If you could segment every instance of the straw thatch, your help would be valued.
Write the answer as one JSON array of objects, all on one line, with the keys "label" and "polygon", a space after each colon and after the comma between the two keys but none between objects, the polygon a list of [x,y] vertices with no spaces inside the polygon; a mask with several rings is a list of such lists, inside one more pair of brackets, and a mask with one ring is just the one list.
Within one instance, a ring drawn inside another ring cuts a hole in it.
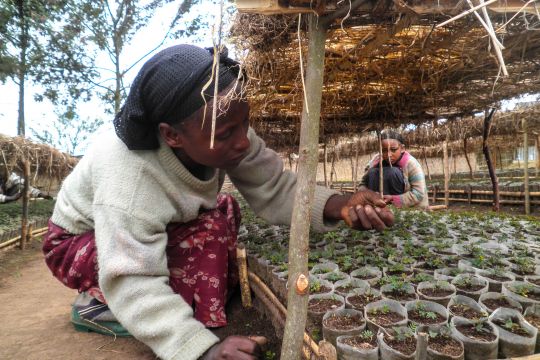
[{"label": "straw thatch", "polygon": [[50,146],[43,144],[37,144],[27,139],[20,137],[10,137],[0,134],[0,174],[14,171],[20,175],[23,173],[24,161],[28,161],[30,165],[30,175],[33,184],[37,177],[41,177],[60,180],[69,174],[78,161],[78,159],[62,152]]},{"label": "straw thatch", "polygon": [[[405,13],[393,18],[384,18],[373,24],[373,17],[352,16],[342,25],[338,22],[330,29],[326,45],[325,72],[321,114],[321,142],[334,137],[355,135],[370,129],[407,124],[420,124],[442,118],[453,119],[467,116],[497,104],[501,100],[540,90],[540,31],[528,31],[539,20],[522,13],[503,27],[499,36],[505,47],[503,54],[510,76],[502,77],[485,31],[472,15],[441,28],[434,28],[434,24],[440,22],[440,17],[417,17],[413,14]],[[250,79],[248,89],[253,125],[258,132],[272,147],[280,149],[293,148],[298,144],[300,118],[303,98],[298,41],[300,35],[304,57],[307,52],[307,44],[304,31],[297,33],[298,15],[265,16],[240,13],[230,33],[238,48],[246,49],[243,62]],[[493,24],[496,30],[512,16],[492,15]]]}]

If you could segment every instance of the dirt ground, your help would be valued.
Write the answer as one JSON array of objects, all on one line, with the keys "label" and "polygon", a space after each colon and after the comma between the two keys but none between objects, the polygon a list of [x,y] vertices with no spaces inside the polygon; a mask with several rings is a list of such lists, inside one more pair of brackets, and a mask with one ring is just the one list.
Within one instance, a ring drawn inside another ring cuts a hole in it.
[{"label": "dirt ground", "polygon": [[[66,287],[53,277],[43,261],[39,241],[34,241],[26,251],[16,249],[0,254],[0,304],[2,311],[0,338],[0,359],[16,359],[35,360],[62,359],[98,360],[113,359],[117,360],[156,359],[152,351],[145,345],[133,338],[114,338],[94,333],[84,333],[75,331],[70,322],[71,303],[76,295],[76,291]],[[265,359],[277,359],[279,354],[279,342],[275,336],[273,327],[253,309],[243,310],[238,293],[233,298],[227,310],[229,322],[228,326],[214,331],[221,339],[231,334],[248,335],[261,335],[269,337],[270,341]]]}]

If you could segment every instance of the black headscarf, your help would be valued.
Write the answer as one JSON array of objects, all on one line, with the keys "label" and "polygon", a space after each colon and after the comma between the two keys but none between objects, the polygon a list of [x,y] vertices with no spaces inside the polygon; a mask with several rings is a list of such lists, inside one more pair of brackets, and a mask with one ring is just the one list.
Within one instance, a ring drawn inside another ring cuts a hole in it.
[{"label": "black headscarf", "polygon": [[[116,133],[130,150],[151,150],[159,147],[159,143],[156,129],[160,122],[175,124],[188,117],[204,105],[204,101],[201,95],[201,90],[210,78],[213,61],[213,50],[205,49],[190,45],[178,45],[167,48],[156,54],[142,66],[131,87],[130,92],[126,101],[113,121]],[[220,61],[218,91],[220,92],[238,78],[239,68],[238,62],[228,58],[226,50],[220,54]],[[212,98],[214,89],[214,82],[204,92],[207,102]]]},{"label": "black headscarf", "polygon": [[404,140],[404,139],[401,134],[395,131],[391,130],[386,130],[388,131],[383,131],[381,134],[381,140],[390,139],[397,140],[400,144],[405,145]]}]

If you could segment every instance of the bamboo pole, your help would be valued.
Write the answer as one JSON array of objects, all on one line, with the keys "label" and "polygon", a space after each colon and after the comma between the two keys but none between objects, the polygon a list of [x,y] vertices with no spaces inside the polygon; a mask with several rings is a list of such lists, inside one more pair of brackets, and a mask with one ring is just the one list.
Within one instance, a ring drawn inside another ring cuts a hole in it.
[{"label": "bamboo pole", "polygon": [[249,285],[246,256],[246,250],[244,245],[239,245],[237,248],[237,257],[239,273],[239,280],[241,292],[241,296],[242,304],[244,308],[252,308],[251,295]]},{"label": "bamboo pole", "polygon": [[444,186],[444,205],[448,206],[449,204],[448,198],[449,198],[449,170],[448,149],[448,144],[446,140],[443,143],[443,158]]},{"label": "bamboo pole", "polygon": [[[271,290],[257,275],[253,273],[248,271],[248,277],[250,281],[250,285],[255,291],[255,285],[259,288],[262,294],[269,299],[269,300],[280,312],[285,317],[287,313],[287,310]],[[304,330],[303,332],[303,340],[305,344],[309,346],[312,351],[316,354],[318,354],[319,350],[318,346]]]},{"label": "bamboo pole", "polygon": [[467,138],[464,138],[464,154],[469,170],[470,174],[470,178],[474,180],[474,176],[473,171],[468,154],[467,142]]},{"label": "bamboo pole", "polygon": [[428,336],[428,334],[424,332],[419,332],[417,336],[417,344],[416,351],[415,360],[425,360],[427,357]]},{"label": "bamboo pole", "polygon": [[485,119],[484,117],[483,135],[482,148],[485,158],[492,183],[494,199],[493,200],[493,211],[500,211],[500,203],[499,188],[497,176],[492,162],[488,143],[488,139],[491,127],[492,121],[493,116],[496,109],[492,108],[490,112],[486,110]]},{"label": "bamboo pole", "polygon": [[23,176],[24,182],[23,186],[22,203],[21,233],[20,246],[21,250],[25,249],[26,245],[28,226],[28,215],[29,193],[29,183],[30,165],[27,159],[23,159]]},{"label": "bamboo pole", "polygon": [[289,250],[289,273],[288,308],[281,353],[281,360],[296,360],[300,358],[302,347],[302,340],[307,318],[307,310],[308,298],[307,294],[298,294],[296,290],[296,284],[301,275],[308,277],[308,256],[311,213],[311,206],[313,202],[316,183],[316,171],[318,160],[318,153],[319,125],[324,69],[325,42],[327,30],[322,24],[318,24],[318,16],[314,14],[308,14],[308,52],[305,85],[305,94],[301,122],[299,161],[299,172],[297,178],[294,206],[291,221],[291,234]]},{"label": "bamboo pole", "polygon": [[326,139],[323,146],[323,150],[324,158],[323,165],[324,181],[325,187],[329,188],[329,184],[327,176],[327,160],[328,162],[327,155],[327,146]]},{"label": "bamboo pole", "polygon": [[535,171],[534,171],[537,178],[540,172],[540,135],[537,135],[535,140],[534,141],[534,142],[536,146],[536,160]]},{"label": "bamboo pole", "polygon": [[523,141],[524,163],[524,181],[525,203],[525,214],[530,216],[530,203],[529,182],[528,163],[529,153],[528,138],[528,134],[527,117],[522,118],[522,126],[524,134],[523,135]]},{"label": "bamboo pole", "polygon": [[379,143],[379,190],[381,198],[384,198],[384,183],[383,164],[383,152],[382,143],[381,132],[377,131]]},{"label": "bamboo pole", "polygon": [[431,182],[431,176],[429,167],[426,154],[425,147],[422,148],[423,156],[423,157],[427,173],[429,179]]}]

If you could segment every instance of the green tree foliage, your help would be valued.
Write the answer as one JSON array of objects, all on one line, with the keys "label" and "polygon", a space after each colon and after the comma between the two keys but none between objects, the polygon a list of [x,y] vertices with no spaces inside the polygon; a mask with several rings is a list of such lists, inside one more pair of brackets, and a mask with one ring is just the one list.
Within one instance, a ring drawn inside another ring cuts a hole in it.
[{"label": "green tree foliage", "polygon": [[110,113],[117,113],[126,95],[126,87],[124,83],[125,75],[145,58],[163,45],[165,41],[191,35],[200,29],[205,24],[203,14],[196,16],[193,20],[185,21],[184,16],[188,14],[194,5],[199,4],[204,0],[184,0],[178,3],[175,14],[161,37],[157,37],[155,44],[141,44],[141,48],[148,47],[147,52],[139,59],[129,64],[125,64],[122,55],[125,48],[133,39],[136,34],[144,30],[157,10],[168,4],[178,2],[173,0],[153,0],[149,1],[127,0],[117,0],[113,1],[101,0],[86,0],[81,3],[82,12],[76,21],[84,25],[89,38],[95,43],[100,50],[106,52],[110,61],[110,67],[102,69],[102,73],[113,74],[113,77],[93,83],[94,87],[101,90],[100,96],[106,103],[112,105],[106,109]]},{"label": "green tree foliage", "polygon": [[93,133],[103,124],[103,120],[99,119],[81,119],[77,113],[75,104],[71,104],[66,107],[64,111],[56,110],[57,120],[53,123],[52,127],[37,129],[31,128],[34,137],[40,141],[51,145],[59,149],[62,149],[72,155],[76,155],[80,154],[82,150],[81,146],[84,145],[89,136]]},{"label": "green tree foliage", "polygon": [[19,88],[18,121],[18,135],[25,135],[25,89],[29,81],[42,86],[44,92],[35,96],[38,101],[47,98],[54,104],[67,104],[71,99],[89,95],[86,88],[84,79],[89,79],[96,74],[92,66],[92,58],[85,47],[86,39],[82,34],[83,27],[81,23],[72,20],[78,18],[82,10],[74,0],[2,0],[0,4],[0,81],[4,82],[10,78]]}]

